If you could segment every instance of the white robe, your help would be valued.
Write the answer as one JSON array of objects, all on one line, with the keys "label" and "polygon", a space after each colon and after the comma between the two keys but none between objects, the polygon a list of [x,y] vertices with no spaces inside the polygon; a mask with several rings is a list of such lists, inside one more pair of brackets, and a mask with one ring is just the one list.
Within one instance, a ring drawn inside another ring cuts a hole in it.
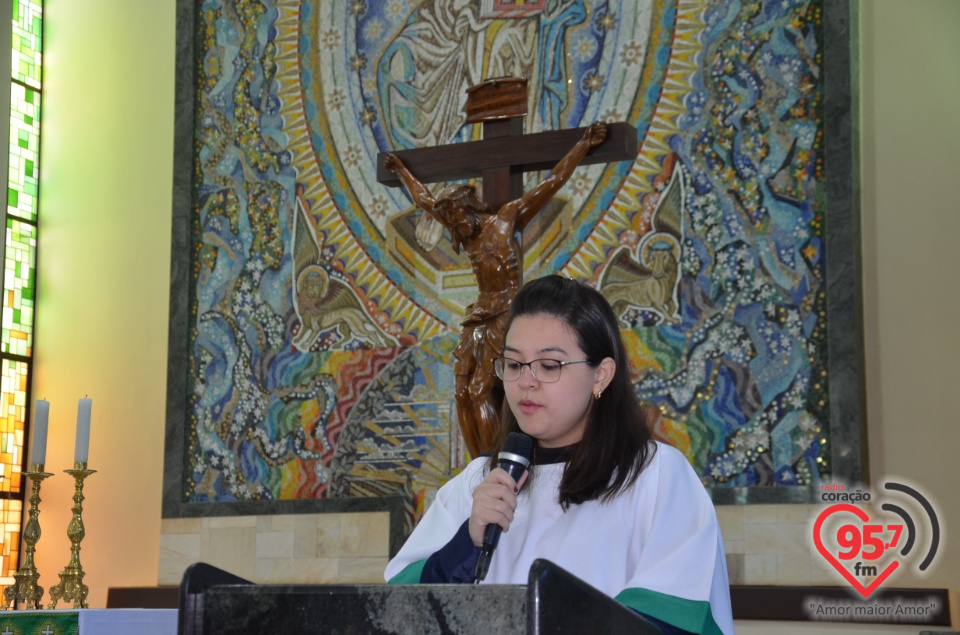
[{"label": "white robe", "polygon": [[[631,487],[608,503],[592,501],[562,510],[556,498],[565,463],[535,466],[534,488],[521,491],[513,522],[498,542],[484,584],[526,584],[530,566],[538,557],[548,559],[596,588],[636,610],[689,631],[699,633],[734,633],[723,543],[713,504],[687,459],[673,447],[657,443],[657,451]],[[425,560],[446,544],[471,514],[473,489],[484,479],[488,459],[473,460],[462,473],[443,486],[406,543],[388,565],[384,577],[391,582],[417,582]]]}]

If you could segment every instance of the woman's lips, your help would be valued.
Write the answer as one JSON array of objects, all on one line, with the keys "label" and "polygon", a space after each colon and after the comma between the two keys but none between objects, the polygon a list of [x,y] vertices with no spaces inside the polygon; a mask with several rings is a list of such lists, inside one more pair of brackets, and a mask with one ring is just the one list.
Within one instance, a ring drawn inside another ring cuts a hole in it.
[{"label": "woman's lips", "polygon": [[522,413],[526,414],[530,414],[543,407],[539,404],[528,400],[521,400],[518,404]]}]

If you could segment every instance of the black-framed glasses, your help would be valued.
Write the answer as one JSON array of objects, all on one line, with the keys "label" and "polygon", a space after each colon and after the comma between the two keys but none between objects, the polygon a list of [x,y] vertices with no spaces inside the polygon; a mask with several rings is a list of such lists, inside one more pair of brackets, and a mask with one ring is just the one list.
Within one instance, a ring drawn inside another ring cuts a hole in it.
[{"label": "black-framed glasses", "polygon": [[510,382],[519,380],[523,367],[528,366],[534,378],[543,383],[553,383],[559,381],[563,367],[570,364],[586,363],[590,360],[563,361],[552,359],[539,359],[528,362],[520,362],[508,357],[501,357],[494,360],[494,368],[497,375],[503,381]]}]

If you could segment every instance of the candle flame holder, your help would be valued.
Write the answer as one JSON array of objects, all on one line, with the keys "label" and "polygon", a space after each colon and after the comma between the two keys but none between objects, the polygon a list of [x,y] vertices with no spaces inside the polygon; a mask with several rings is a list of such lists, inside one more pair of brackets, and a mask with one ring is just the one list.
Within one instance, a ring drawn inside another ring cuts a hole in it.
[{"label": "candle flame holder", "polygon": [[83,490],[84,480],[97,471],[87,469],[87,463],[76,462],[73,470],[63,470],[75,479],[75,493],[73,497],[74,505],[72,509],[73,515],[68,527],[67,534],[71,544],[71,558],[69,563],[59,575],[60,583],[50,589],[50,600],[49,609],[54,609],[61,598],[66,602],[73,601],[73,608],[89,608],[85,601],[90,589],[83,583],[84,573],[80,560],[80,544],[85,535],[85,531],[82,516]]},{"label": "candle flame holder", "polygon": [[39,514],[40,490],[42,481],[54,474],[44,472],[44,464],[33,464],[29,471],[22,473],[30,479],[32,484],[32,491],[30,499],[29,519],[24,529],[23,540],[26,546],[24,561],[18,570],[14,575],[15,583],[4,590],[6,601],[5,609],[15,608],[18,601],[26,604],[27,608],[40,609],[44,590],[37,582],[40,577],[34,562],[35,547],[41,536],[41,530],[38,518]]}]

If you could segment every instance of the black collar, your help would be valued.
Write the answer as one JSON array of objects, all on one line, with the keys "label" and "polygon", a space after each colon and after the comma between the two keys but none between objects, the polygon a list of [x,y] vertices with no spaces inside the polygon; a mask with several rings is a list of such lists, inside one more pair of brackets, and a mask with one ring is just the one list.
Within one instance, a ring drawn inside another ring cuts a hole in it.
[{"label": "black collar", "polygon": [[577,447],[577,443],[572,445],[556,448],[545,448],[538,446],[534,447],[532,464],[536,465],[546,465],[550,464],[563,463],[568,461],[572,452]]}]

